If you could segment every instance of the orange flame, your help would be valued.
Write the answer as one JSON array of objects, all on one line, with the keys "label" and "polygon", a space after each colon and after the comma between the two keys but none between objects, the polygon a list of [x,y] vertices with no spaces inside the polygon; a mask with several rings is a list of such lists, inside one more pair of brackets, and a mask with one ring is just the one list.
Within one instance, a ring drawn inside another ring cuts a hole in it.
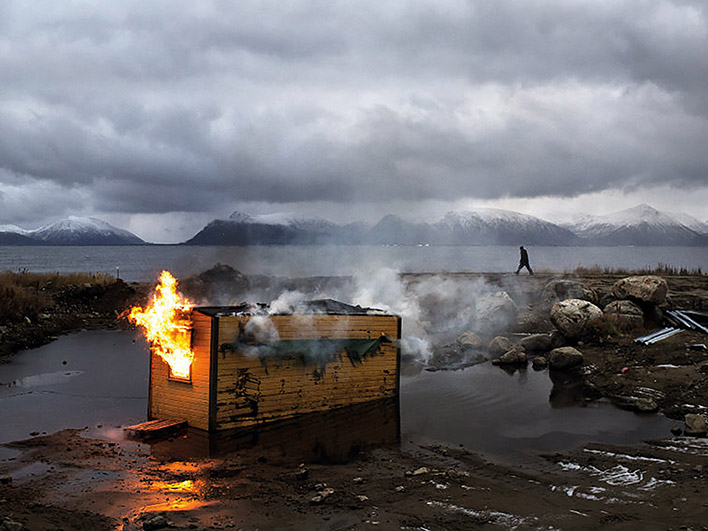
[{"label": "orange flame", "polygon": [[190,375],[190,369],[194,356],[190,346],[190,320],[185,317],[185,313],[190,312],[193,304],[176,291],[177,281],[168,271],[162,271],[151,302],[146,308],[138,307],[131,308],[128,318],[132,322],[142,327],[147,341],[151,344],[151,349],[165,360],[170,367],[172,376],[188,379]]}]

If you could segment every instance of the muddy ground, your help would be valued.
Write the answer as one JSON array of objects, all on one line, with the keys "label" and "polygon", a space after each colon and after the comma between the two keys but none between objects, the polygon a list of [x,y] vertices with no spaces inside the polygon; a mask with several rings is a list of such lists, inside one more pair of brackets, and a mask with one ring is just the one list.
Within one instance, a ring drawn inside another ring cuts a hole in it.
[{"label": "muddy ground", "polygon": [[[186,457],[164,449],[180,443],[181,435],[154,445],[121,439],[119,430],[67,430],[5,445],[17,453],[0,461],[0,529],[240,529],[695,529],[708,529],[706,492],[708,473],[708,439],[666,434],[665,438],[628,447],[591,444],[566,452],[541,456],[519,465],[497,462],[459,447],[422,445],[406,440],[373,448],[353,446],[345,457],[332,462],[286,454],[275,446],[268,448],[261,445],[216,457]],[[582,400],[610,399],[621,405],[626,397],[648,393],[679,428],[685,412],[705,413],[708,403],[708,354],[686,346],[708,342],[707,336],[688,330],[652,346],[634,344],[634,334],[598,337],[578,345],[585,358],[578,374],[586,392]],[[533,276],[485,275],[485,280],[498,285],[526,304],[514,333],[550,332],[549,319],[534,312],[535,298],[549,280],[561,275],[537,274]],[[688,309],[708,306],[708,276],[678,276],[668,277],[670,304]],[[605,294],[620,275],[570,276]],[[307,279],[293,285],[344,282],[336,279]],[[424,274],[403,279],[410,283],[423,280]],[[480,275],[462,274],[453,276],[473,280]],[[207,289],[201,280],[192,287]]]}]

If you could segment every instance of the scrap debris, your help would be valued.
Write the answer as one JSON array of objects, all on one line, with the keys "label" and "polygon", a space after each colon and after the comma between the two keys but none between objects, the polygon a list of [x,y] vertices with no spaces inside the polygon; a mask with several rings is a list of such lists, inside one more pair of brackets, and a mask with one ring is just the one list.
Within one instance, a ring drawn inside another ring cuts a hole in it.
[{"label": "scrap debris", "polygon": [[695,330],[708,334],[708,328],[698,322],[699,320],[708,319],[708,313],[689,310],[671,310],[666,312],[666,317],[670,324],[674,325],[645,336],[640,337],[635,339],[635,342],[648,345],[664,340],[680,332],[684,329]]},{"label": "scrap debris", "polygon": [[655,343],[668,338],[682,331],[681,329],[672,327],[668,327],[643,337],[636,338],[634,342],[641,343],[647,345]]}]

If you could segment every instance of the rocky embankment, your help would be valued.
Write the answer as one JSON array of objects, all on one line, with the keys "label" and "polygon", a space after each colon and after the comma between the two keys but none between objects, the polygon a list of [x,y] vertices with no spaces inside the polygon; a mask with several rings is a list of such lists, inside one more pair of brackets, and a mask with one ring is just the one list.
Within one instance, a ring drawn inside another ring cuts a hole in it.
[{"label": "rocky embankment", "polygon": [[[561,374],[565,380],[574,378],[583,382],[584,400],[609,399],[617,406],[640,412],[661,411],[669,417],[686,421],[685,433],[697,434],[706,433],[703,417],[708,407],[708,334],[699,329],[689,329],[677,322],[670,314],[673,310],[691,310],[693,318],[700,323],[708,316],[701,316],[703,307],[708,307],[708,282],[704,276],[661,277],[656,275],[626,276],[601,275],[584,278],[522,278],[510,283],[499,278],[499,286],[510,299],[526,301],[525,305],[498,307],[493,311],[506,313],[507,329],[490,337],[489,331],[468,330],[461,332],[455,342],[435,348],[426,368],[430,370],[453,369],[472,363],[489,360],[494,364],[511,371],[524,368],[530,363],[534,370],[548,370],[552,378]],[[636,340],[666,327],[674,327],[681,330],[654,343],[645,344]]]},{"label": "rocky embankment", "polygon": [[[229,455],[200,458],[170,457],[152,445],[125,441],[118,430],[110,428],[93,437],[83,430],[67,430],[2,445],[9,457],[0,458],[0,529],[30,530],[260,529],[705,529],[706,438],[676,436],[627,447],[593,444],[516,465],[498,463],[464,448],[402,441],[400,445],[360,450],[341,463],[291,461],[258,445]],[[682,432],[700,433],[708,400],[707,372],[706,333],[685,330],[652,345],[639,344],[634,339],[664,327],[667,312],[676,308],[702,309],[708,300],[708,276],[673,276],[627,281],[620,275],[484,275],[463,273],[440,275],[403,275],[407,291],[419,294],[421,326],[438,333],[466,307],[446,307],[450,300],[440,297],[444,287],[464,302],[476,303],[474,325],[435,347],[425,366],[433,370],[450,369],[485,360],[495,360],[502,371],[545,370],[554,382],[570,378],[582,383],[585,401],[607,397],[618,405],[636,410],[658,410],[684,422]],[[51,288],[51,298],[40,312],[7,322],[0,342],[7,353],[74,328],[116,325],[116,316],[147,293],[147,287],[110,283],[103,286],[76,284],[72,287]],[[320,294],[322,286],[343,286],[347,279],[312,279],[272,282],[265,278],[246,278],[223,267],[184,283],[196,293],[227,294],[236,298],[255,287],[276,292],[284,286]],[[459,296],[482,283],[492,289],[477,297]],[[418,366],[418,358],[409,358],[405,367]],[[637,285],[650,291],[631,292],[630,286]]]},{"label": "rocky embankment", "polygon": [[120,280],[109,282],[85,282],[78,284],[63,284],[55,287],[51,281],[51,277],[47,276],[37,287],[32,288],[32,296],[41,302],[32,304],[29,310],[4,312],[0,324],[0,360],[20,351],[38,347],[51,341],[59,335],[83,329],[105,329],[121,326],[122,320],[118,317],[135,302],[144,298],[148,287],[135,284],[128,284]]}]

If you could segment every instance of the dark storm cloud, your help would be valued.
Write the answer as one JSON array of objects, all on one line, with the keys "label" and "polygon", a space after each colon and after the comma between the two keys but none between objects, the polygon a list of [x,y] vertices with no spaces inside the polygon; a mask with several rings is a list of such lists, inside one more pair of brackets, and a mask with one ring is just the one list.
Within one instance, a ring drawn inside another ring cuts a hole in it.
[{"label": "dark storm cloud", "polygon": [[535,2],[450,1],[442,2],[158,2],[42,3],[4,2],[0,8],[0,166],[6,187],[44,181],[46,190],[80,188],[94,208],[123,213],[219,210],[237,201],[288,202],[407,199],[563,195],[664,183],[685,186],[705,186],[708,155],[708,18],[703,1]]}]

